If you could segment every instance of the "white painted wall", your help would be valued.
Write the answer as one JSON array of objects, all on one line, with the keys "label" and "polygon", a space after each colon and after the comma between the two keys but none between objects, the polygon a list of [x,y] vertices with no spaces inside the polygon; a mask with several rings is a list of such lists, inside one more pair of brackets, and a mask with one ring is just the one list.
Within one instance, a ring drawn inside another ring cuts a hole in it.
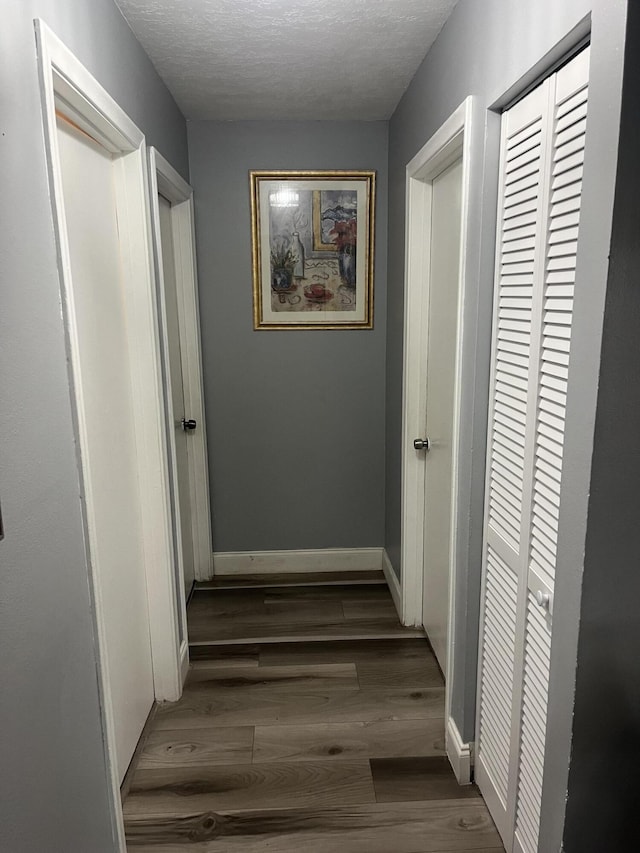
[{"label": "white painted wall", "polygon": [[[185,122],[112,0],[3,0],[0,45],[3,110],[0,131],[2,198],[0,317],[0,436],[1,500],[6,536],[0,543],[0,679],[2,684],[0,758],[0,821],[3,850],[19,853],[91,849],[92,853],[113,853],[114,841],[108,800],[109,782],[104,760],[89,587],[58,270],[46,162],[33,19],[42,16],[136,122],[184,175],[188,174]],[[38,818],[34,819],[33,802],[39,803]]]}]

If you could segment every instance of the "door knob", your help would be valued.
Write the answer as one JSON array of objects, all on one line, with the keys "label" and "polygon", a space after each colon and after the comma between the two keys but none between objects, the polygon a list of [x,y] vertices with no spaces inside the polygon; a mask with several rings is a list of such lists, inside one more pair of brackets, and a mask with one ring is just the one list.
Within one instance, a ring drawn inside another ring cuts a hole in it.
[{"label": "door knob", "polygon": [[551,597],[550,593],[539,590],[535,593],[535,597],[537,604],[545,610],[550,611],[551,607]]},{"label": "door knob", "polygon": [[431,447],[430,439],[426,438],[424,439],[416,438],[413,442],[414,449],[418,451],[429,451]]},{"label": "door knob", "polygon": [[197,426],[197,422],[193,419],[188,419],[182,418],[182,426],[185,431],[190,431],[195,430]]}]

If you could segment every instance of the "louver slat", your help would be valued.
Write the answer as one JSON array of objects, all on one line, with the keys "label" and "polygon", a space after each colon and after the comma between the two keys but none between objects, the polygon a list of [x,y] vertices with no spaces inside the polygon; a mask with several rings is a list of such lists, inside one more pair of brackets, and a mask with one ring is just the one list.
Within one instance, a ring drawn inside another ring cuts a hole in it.
[{"label": "louver slat", "polygon": [[542,120],[539,116],[507,138],[503,155],[504,191],[501,226],[494,371],[496,407],[494,411],[491,433],[491,452],[489,494],[489,524],[514,552],[519,553],[521,528],[527,395],[529,365],[536,236],[539,205],[539,193],[542,147]]},{"label": "louver slat", "polygon": [[549,672],[550,636],[543,609],[538,605],[531,593],[528,599],[525,644],[524,686],[521,725],[520,748],[520,767],[516,822],[516,832],[523,853],[537,853],[545,746]]},{"label": "louver slat", "polygon": [[541,182],[543,171],[548,171],[549,126],[542,120],[548,101],[547,87],[505,114],[501,155],[501,203],[498,222],[492,375],[492,405],[488,439],[486,540],[485,544],[483,630],[480,653],[478,729],[477,733],[479,782],[490,798],[492,813],[501,832],[506,832],[508,811],[513,811],[516,780],[513,764],[514,732],[514,694],[516,687],[516,644],[519,576],[524,554],[520,541],[527,528],[523,521],[527,468],[525,463],[527,443],[530,439],[530,383],[534,294],[535,279],[540,278],[542,257],[540,249],[542,207]]},{"label": "louver slat", "polygon": [[506,803],[509,781],[509,746],[511,727],[511,707],[513,688],[515,649],[517,577],[489,546],[487,551],[484,632],[482,654],[481,707],[478,745],[486,767],[500,796]]},{"label": "louver slat", "polygon": [[549,202],[548,237],[542,298],[542,321],[535,437],[529,553],[529,586],[524,651],[523,694],[520,727],[519,764],[515,830],[517,840],[523,853],[538,853],[544,764],[551,645],[550,618],[534,599],[535,588],[543,585],[553,592],[556,571],[560,494],[561,490],[570,343],[576,273],[577,234],[579,225],[587,109],[586,69],[584,82],[562,100],[558,84],[553,131],[553,164]]},{"label": "louver slat", "polygon": [[[557,512],[547,515],[544,528],[535,522],[549,507],[551,493],[552,506],[557,507],[559,503],[562,468],[566,403],[568,384],[568,366],[575,280],[576,241],[571,239],[554,243],[554,253],[546,259],[544,284],[538,408],[539,412],[536,433],[532,512],[534,521],[531,532],[531,566],[546,585],[553,588],[557,547],[558,517]],[[582,164],[586,124],[587,86],[570,97],[571,107],[564,104],[556,108],[553,144],[554,148],[553,180],[550,197],[549,234],[562,234],[568,220],[571,224],[571,230],[579,224],[582,183]],[[566,135],[570,130],[574,153],[580,153],[579,165],[568,170],[563,165],[564,161],[555,155],[566,143]],[[574,179],[568,183],[564,180],[569,171]],[[551,425],[544,414],[551,414],[554,419]]]}]

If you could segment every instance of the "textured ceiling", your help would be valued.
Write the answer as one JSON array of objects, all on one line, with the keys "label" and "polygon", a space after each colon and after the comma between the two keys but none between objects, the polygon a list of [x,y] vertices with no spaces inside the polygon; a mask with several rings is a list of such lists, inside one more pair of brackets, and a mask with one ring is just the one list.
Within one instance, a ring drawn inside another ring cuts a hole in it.
[{"label": "textured ceiling", "polygon": [[372,120],[389,118],[420,63],[454,7],[457,0],[116,0],[129,24],[188,119],[349,119]]}]

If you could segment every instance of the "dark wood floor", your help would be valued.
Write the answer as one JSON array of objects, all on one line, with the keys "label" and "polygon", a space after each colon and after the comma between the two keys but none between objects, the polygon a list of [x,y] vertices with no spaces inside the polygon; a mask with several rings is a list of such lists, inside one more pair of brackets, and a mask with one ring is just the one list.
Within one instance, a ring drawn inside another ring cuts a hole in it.
[{"label": "dark wood floor", "polygon": [[279,577],[251,576],[246,587],[221,586],[229,580],[197,589],[190,603],[188,613],[188,631],[191,645],[225,644],[296,641],[318,641],[352,639],[380,639],[401,637],[422,637],[421,630],[404,628],[399,622],[388,588],[376,573],[369,573],[369,581],[319,583],[318,576],[309,575],[297,585],[277,583]]},{"label": "dark wood floor", "polygon": [[382,575],[357,578],[303,576],[298,584],[285,577],[252,576],[244,584],[236,579],[207,584],[194,593],[188,611],[192,665],[181,701],[159,707],[132,778],[124,809],[129,850],[146,853],[259,853],[443,853],[447,851],[502,852],[500,840],[476,787],[457,785],[444,751],[444,693],[442,675],[422,633],[401,627]]}]

